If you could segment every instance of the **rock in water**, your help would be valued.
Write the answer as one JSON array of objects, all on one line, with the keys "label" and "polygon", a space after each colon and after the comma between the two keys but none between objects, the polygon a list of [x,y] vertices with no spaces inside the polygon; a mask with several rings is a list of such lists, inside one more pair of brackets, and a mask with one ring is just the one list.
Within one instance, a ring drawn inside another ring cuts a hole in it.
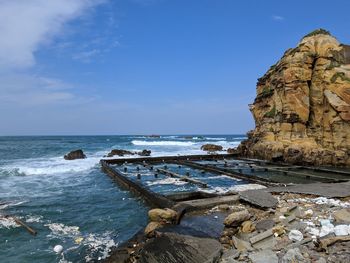
[{"label": "rock in water", "polygon": [[112,157],[116,155],[119,156],[129,155],[133,155],[136,154],[132,152],[127,150],[119,149],[112,149],[110,153],[108,153],[107,157]]},{"label": "rock in water", "polygon": [[82,159],[86,158],[86,156],[80,148],[79,150],[75,150],[70,152],[63,157],[65,158],[63,159],[68,160]]},{"label": "rock in water", "polygon": [[296,48],[288,49],[280,60],[268,70],[266,74],[257,81],[257,95],[254,102],[250,107],[256,126],[254,130],[248,133],[248,139],[242,142],[238,148],[241,154],[248,157],[280,161],[296,164],[329,165],[350,165],[350,46],[341,44],[325,30],[319,29],[303,37]]},{"label": "rock in water", "polygon": [[211,144],[206,144],[201,146],[201,150],[206,151],[213,152],[218,151],[222,151],[223,149],[223,147],[219,145]]},{"label": "rock in water", "polygon": [[145,149],[142,151],[137,153],[138,155],[143,156],[150,156],[151,154],[151,150],[147,150]]}]

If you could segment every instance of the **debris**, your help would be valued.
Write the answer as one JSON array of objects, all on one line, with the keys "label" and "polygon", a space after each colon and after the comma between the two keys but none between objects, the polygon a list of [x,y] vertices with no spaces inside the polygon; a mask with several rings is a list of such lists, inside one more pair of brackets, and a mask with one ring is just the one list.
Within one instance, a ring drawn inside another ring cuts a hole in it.
[{"label": "debris", "polygon": [[253,251],[254,249],[249,242],[242,240],[234,236],[232,238],[233,243],[235,247],[239,252],[248,251]]},{"label": "debris", "polygon": [[270,249],[265,249],[251,254],[248,256],[250,260],[254,263],[278,263],[278,258],[276,254]]},{"label": "debris", "polygon": [[247,220],[249,221],[246,221],[241,224],[241,228],[240,229],[242,233],[250,233],[254,231],[255,231],[255,225],[251,222],[253,221]]},{"label": "debris", "polygon": [[313,214],[313,211],[310,209],[307,210],[303,213],[303,217],[306,218],[311,218]]},{"label": "debris", "polygon": [[256,226],[256,230],[260,231],[264,231],[268,229],[273,228],[274,224],[275,226],[275,221],[270,219],[263,219],[265,220],[261,220],[257,222],[255,228]]},{"label": "debris", "polygon": [[293,231],[292,229],[288,235],[289,239],[295,242],[297,241],[301,241],[303,238],[303,234],[298,230],[293,229]]},{"label": "debris", "polygon": [[273,226],[272,231],[275,237],[277,237],[284,234],[286,231],[285,232],[285,227],[282,225],[278,225],[274,227]]},{"label": "debris", "polygon": [[320,237],[323,237],[334,232],[334,225],[330,223],[328,224],[322,225],[320,232]]},{"label": "debris", "polygon": [[59,254],[63,251],[63,247],[60,245],[56,245],[53,249],[55,253]]},{"label": "debris", "polygon": [[10,215],[4,215],[1,217],[8,218],[12,218],[13,220],[14,221],[19,225],[23,227],[31,234],[35,236],[36,234],[37,236],[37,231],[30,227],[21,220],[18,218],[14,216]]},{"label": "debris", "polygon": [[247,209],[238,212],[234,212],[227,216],[224,221],[225,226],[233,227],[238,226],[244,221],[248,220],[250,217],[251,216]]},{"label": "debris", "polygon": [[283,257],[281,262],[283,263],[287,263],[304,262],[305,259],[301,253],[299,249],[300,248],[292,248],[294,249],[289,249],[285,255]]},{"label": "debris", "polygon": [[350,235],[346,235],[348,236],[331,237],[330,238],[318,239],[316,243],[316,247],[317,245],[320,249],[325,250],[327,251],[327,247],[336,243],[337,242],[343,242],[350,241]]},{"label": "debris", "polygon": [[246,191],[240,192],[240,199],[249,203],[256,206],[263,208],[273,208],[277,206],[278,200],[271,195],[270,193],[263,190],[250,190]]},{"label": "debris", "polygon": [[333,214],[333,216],[336,222],[346,223],[350,224],[350,209],[342,209],[335,211]]},{"label": "debris", "polygon": [[268,230],[250,238],[250,242],[253,244],[254,244],[260,241],[273,235],[273,231],[274,230],[270,229]]},{"label": "debris", "polygon": [[350,234],[350,227],[347,225],[338,225],[334,227],[334,232],[336,236],[345,236]]}]

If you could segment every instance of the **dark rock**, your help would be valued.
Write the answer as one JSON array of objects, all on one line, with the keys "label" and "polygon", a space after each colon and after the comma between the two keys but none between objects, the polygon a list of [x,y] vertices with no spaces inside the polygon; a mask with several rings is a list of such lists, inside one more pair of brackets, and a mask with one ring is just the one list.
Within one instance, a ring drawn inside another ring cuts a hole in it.
[{"label": "dark rock", "polygon": [[201,150],[206,151],[212,152],[217,151],[222,151],[223,149],[223,147],[219,145],[211,144],[206,144],[201,146]]},{"label": "dark rock", "polygon": [[145,149],[142,151],[137,153],[138,155],[143,156],[150,156],[151,154],[151,150],[147,150]]},{"label": "dark rock", "polygon": [[222,250],[222,246],[217,240],[208,238],[201,238],[183,235],[179,235],[174,233],[165,233],[158,237],[150,240],[145,245],[140,255],[138,262],[141,263],[185,263],[192,262],[190,263],[216,262],[219,260]]},{"label": "dark rock", "polygon": [[228,154],[234,154],[238,153],[238,152],[237,148],[228,148],[227,151]]},{"label": "dark rock", "polygon": [[84,159],[86,158],[86,156],[81,149],[77,149],[79,150],[75,150],[70,152],[64,156],[64,159],[67,160]]},{"label": "dark rock", "polygon": [[263,250],[250,254],[249,257],[253,263],[278,263],[278,258],[275,252],[270,249],[265,249],[267,250]]},{"label": "dark rock", "polygon": [[155,134],[151,135],[150,135],[146,137],[153,138],[159,138],[162,136],[158,135],[153,135]]},{"label": "dark rock", "polygon": [[250,190],[246,191],[240,192],[240,199],[253,205],[263,208],[273,208],[277,206],[278,200],[271,195],[270,193],[263,190]]},{"label": "dark rock", "polygon": [[256,230],[261,231],[265,231],[274,227],[275,223],[275,221],[270,219],[263,219],[265,220],[261,220],[256,223]]},{"label": "dark rock", "polygon": [[119,149],[114,149],[109,153],[108,153],[107,157],[112,157],[116,155],[121,156],[128,155],[132,155],[136,154],[132,152],[127,150]]}]

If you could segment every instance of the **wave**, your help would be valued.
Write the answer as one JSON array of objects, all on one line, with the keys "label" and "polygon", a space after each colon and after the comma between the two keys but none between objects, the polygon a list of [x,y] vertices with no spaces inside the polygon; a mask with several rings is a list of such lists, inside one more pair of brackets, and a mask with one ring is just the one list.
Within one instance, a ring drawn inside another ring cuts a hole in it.
[{"label": "wave", "polygon": [[156,185],[184,185],[188,183],[184,181],[180,181],[179,179],[175,178],[165,178],[165,179],[153,181],[154,182],[147,182],[148,187],[149,186]]},{"label": "wave", "polygon": [[265,186],[257,184],[243,184],[241,185],[237,185],[230,187],[214,187],[211,189],[201,189],[202,192],[214,193],[225,194],[223,193],[235,192],[239,192],[249,190],[254,190],[267,188]]},{"label": "wave", "polygon": [[149,141],[133,140],[132,143],[133,145],[140,146],[192,146],[196,143],[191,142],[173,141]]}]

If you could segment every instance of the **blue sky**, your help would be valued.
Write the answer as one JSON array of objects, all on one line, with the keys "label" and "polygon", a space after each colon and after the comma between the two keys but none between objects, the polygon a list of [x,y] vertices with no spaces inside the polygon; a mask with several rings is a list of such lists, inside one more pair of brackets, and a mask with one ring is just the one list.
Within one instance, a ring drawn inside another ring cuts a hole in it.
[{"label": "blue sky", "polygon": [[229,134],[244,133],[255,126],[247,105],[254,100],[256,82],[282,55],[287,48],[295,47],[302,36],[313,30],[321,27],[330,31],[341,43],[350,43],[349,26],[347,19],[350,2],[337,0],[331,1],[299,1],[169,0],[0,0],[0,111],[0,135],[113,134]]}]

